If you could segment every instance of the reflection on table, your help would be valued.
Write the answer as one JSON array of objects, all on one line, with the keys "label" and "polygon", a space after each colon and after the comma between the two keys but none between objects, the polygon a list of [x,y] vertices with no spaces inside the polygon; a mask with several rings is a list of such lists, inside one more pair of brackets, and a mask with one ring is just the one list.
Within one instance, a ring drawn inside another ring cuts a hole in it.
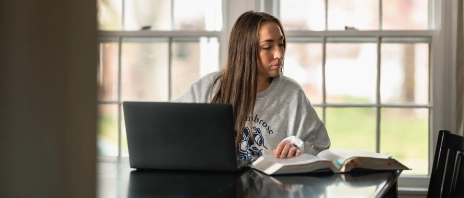
[{"label": "reflection on table", "polygon": [[124,160],[119,161],[115,160],[111,161],[106,160],[99,163],[98,186],[98,197],[373,197],[396,196],[396,180],[402,171],[374,172],[361,172],[350,174],[317,173],[298,175],[289,175],[269,176],[249,168],[238,172],[178,171],[155,170],[141,171],[130,168],[128,162]]}]

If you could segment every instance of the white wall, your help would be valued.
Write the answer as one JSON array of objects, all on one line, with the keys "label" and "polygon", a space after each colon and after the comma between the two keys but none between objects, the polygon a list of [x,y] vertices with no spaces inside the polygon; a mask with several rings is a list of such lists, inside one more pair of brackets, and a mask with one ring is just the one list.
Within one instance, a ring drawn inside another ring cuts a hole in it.
[{"label": "white wall", "polygon": [[0,5],[0,197],[95,197],[96,149],[97,114],[96,105],[97,89],[96,85],[97,57],[96,24],[96,0],[81,0],[77,1],[67,0],[56,1],[50,0],[1,0]]}]

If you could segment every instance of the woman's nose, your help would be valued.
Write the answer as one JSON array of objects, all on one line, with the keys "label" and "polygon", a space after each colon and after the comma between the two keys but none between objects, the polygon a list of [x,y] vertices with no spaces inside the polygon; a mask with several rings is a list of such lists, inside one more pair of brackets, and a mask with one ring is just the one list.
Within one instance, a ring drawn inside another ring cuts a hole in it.
[{"label": "woman's nose", "polygon": [[279,59],[283,58],[283,53],[281,48],[279,47],[276,48],[278,49],[274,51],[274,59]]}]

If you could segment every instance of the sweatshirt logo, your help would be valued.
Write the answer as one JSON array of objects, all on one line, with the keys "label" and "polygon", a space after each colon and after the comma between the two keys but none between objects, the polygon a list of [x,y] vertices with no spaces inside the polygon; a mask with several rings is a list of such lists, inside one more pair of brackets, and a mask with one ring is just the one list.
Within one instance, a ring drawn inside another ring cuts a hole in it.
[{"label": "sweatshirt logo", "polygon": [[[268,148],[264,146],[264,139],[261,132],[261,128],[253,127],[252,126],[253,130],[251,133],[248,127],[245,127],[242,136],[242,140],[240,144],[240,150],[239,148],[238,158],[241,160],[247,160],[249,161],[258,157],[262,155],[262,150],[264,150],[258,146],[261,146],[267,149]],[[251,137],[252,134],[257,144],[254,143],[252,138]]]},{"label": "sweatshirt logo", "polygon": [[271,127],[268,123],[261,119],[257,117],[259,115],[256,115],[253,117],[248,116],[246,119],[246,121],[250,122],[251,121],[257,124],[262,126],[263,128],[267,130],[268,134],[273,134],[273,131]]}]

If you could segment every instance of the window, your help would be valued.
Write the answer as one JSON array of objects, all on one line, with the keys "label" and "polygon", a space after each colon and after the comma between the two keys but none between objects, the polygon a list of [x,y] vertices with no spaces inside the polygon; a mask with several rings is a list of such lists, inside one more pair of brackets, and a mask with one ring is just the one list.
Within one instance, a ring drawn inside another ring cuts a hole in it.
[{"label": "window", "polygon": [[99,85],[99,120],[98,149],[99,155],[108,156],[128,156],[127,143],[121,101],[170,101],[180,96],[195,81],[206,74],[219,69],[219,51],[222,26],[222,1],[209,0],[98,0],[99,14],[100,44]]}]

